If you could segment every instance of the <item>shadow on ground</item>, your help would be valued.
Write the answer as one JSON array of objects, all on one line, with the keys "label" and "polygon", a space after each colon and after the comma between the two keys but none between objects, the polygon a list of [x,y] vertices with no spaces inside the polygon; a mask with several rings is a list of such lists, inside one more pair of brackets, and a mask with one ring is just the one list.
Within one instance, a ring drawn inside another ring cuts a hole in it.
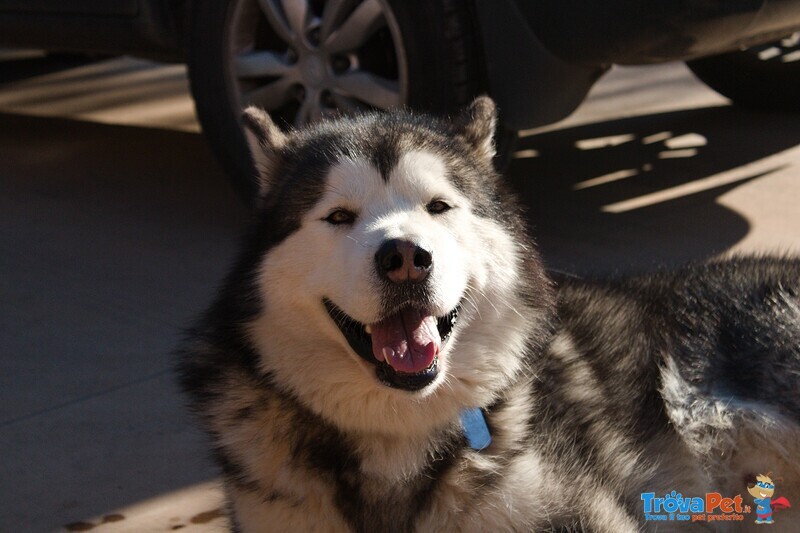
[{"label": "shadow on ground", "polygon": [[174,385],[171,356],[185,326],[207,304],[229,263],[246,215],[200,135],[164,130],[107,125],[69,120],[0,114],[0,331],[11,333],[0,335],[0,453],[3,457],[0,493],[7,495],[0,509],[0,530],[47,531],[204,481],[214,474]]},{"label": "shadow on ground", "polygon": [[800,122],[795,117],[723,107],[713,107],[617,120],[549,132],[521,139],[509,176],[530,209],[534,230],[548,264],[553,268],[581,274],[650,270],[662,265],[676,265],[717,255],[743,238],[750,229],[747,219],[716,202],[719,197],[732,189],[781,169],[781,163],[764,159],[800,144]]},{"label": "shadow on ground", "polygon": [[9,59],[0,61],[0,83],[17,81],[72,68],[96,61],[98,58],[84,55],[74,54],[50,54],[41,56],[29,57],[25,57],[17,59]]}]

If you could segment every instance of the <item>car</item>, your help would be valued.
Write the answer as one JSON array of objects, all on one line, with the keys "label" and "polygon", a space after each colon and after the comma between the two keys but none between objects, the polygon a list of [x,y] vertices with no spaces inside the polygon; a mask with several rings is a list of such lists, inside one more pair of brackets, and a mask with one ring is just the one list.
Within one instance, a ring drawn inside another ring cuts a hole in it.
[{"label": "car", "polygon": [[109,0],[0,0],[0,46],[86,53],[127,54],[162,60],[186,62],[199,120],[212,147],[239,192],[249,202],[254,198],[253,167],[240,122],[241,109],[249,104],[266,108],[283,127],[291,128],[341,113],[406,106],[440,114],[452,113],[479,93],[490,94],[501,110],[498,132],[498,167],[509,160],[517,131],[552,123],[569,115],[582,101],[596,80],[614,64],[634,65],[683,60],[706,84],[739,104],[797,111],[800,107],[800,0],[612,0],[598,1],[570,0]]}]

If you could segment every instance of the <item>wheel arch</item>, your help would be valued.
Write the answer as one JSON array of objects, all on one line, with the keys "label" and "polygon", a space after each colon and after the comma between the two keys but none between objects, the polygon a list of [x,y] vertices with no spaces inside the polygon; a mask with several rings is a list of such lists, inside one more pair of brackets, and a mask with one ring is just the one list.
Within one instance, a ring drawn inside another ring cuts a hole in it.
[{"label": "wheel arch", "polygon": [[555,122],[567,116],[578,107],[599,77],[607,70],[609,66],[583,66],[567,63],[549,52],[533,32],[513,0],[475,0],[475,9],[484,51],[490,94],[497,103],[506,126],[515,130],[530,128]]}]

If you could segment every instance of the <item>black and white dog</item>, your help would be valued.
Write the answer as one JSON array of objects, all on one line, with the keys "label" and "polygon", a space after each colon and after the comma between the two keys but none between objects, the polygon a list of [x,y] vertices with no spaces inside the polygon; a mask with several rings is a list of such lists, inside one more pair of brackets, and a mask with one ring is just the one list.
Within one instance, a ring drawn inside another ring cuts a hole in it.
[{"label": "black and white dog", "polygon": [[[213,445],[224,478],[233,528],[238,531],[513,531],[558,530],[625,531],[731,527],[737,530],[754,523],[754,513],[737,522],[646,521],[643,494],[676,491],[688,496],[746,494],[748,479],[769,471],[784,478],[779,490],[790,499],[800,495],[800,260],[745,258],[708,264],[669,274],[611,282],[566,281],[556,286],[544,272],[515,198],[492,168],[495,104],[482,96],[451,123],[405,112],[337,119],[285,135],[262,110],[251,108],[243,116],[260,177],[260,208],[241,255],[218,296],[180,352],[180,381]],[[791,510],[778,517],[775,529],[798,527]]]}]

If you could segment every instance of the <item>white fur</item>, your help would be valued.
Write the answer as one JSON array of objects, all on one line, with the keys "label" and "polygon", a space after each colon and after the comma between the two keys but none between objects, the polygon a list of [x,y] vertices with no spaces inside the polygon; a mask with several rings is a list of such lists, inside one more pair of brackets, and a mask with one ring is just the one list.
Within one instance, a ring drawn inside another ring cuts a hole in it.
[{"label": "white fur", "polygon": [[[264,257],[259,278],[265,310],[249,329],[262,354],[262,369],[274,373],[277,381],[288,386],[308,407],[342,429],[398,435],[427,434],[430,429],[454,418],[465,407],[484,406],[493,400],[492,392],[517,372],[526,318],[506,311],[515,308],[513,290],[519,253],[507,233],[490,221],[473,216],[469,199],[460,194],[446,179],[446,164],[434,154],[416,151],[404,154],[386,184],[375,168],[365,161],[344,160],[330,170],[324,195],[303,219],[302,227]],[[326,297],[357,321],[368,324],[381,319],[373,257],[381,243],[391,238],[404,238],[423,243],[434,257],[431,286],[435,288],[433,314],[441,317],[465,300],[458,324],[440,356],[440,375],[436,382],[420,393],[413,394],[388,388],[377,381],[373,367],[353,353],[321,304]],[[323,220],[336,208],[345,208],[359,215],[354,226],[333,226]],[[441,215],[430,215],[424,207],[433,199],[444,199],[453,209]],[[485,242],[492,242],[494,253],[484,254]],[[497,354],[508,354],[506,364],[497,360]],[[449,357],[457,345],[458,358]]]}]

